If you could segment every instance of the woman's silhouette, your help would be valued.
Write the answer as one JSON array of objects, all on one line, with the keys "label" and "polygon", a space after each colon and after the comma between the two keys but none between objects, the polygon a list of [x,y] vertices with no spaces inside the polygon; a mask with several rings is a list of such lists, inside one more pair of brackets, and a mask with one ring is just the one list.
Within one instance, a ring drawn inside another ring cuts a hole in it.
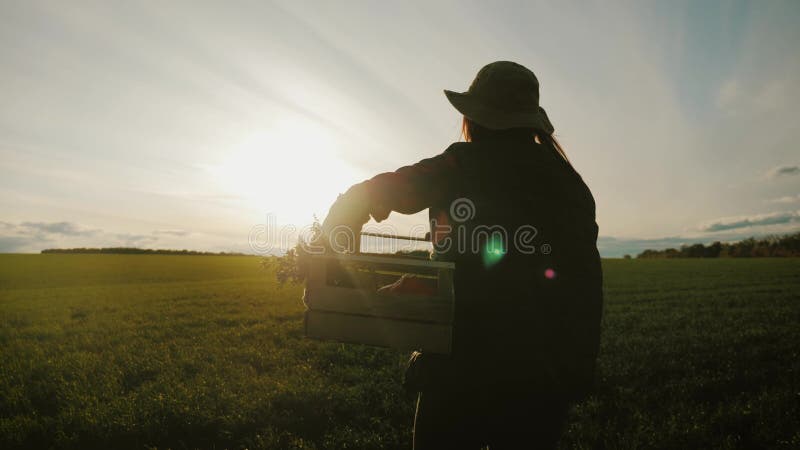
[{"label": "woman's silhouette", "polygon": [[444,92],[463,117],[464,142],[454,143],[441,154],[353,186],[334,203],[323,225],[324,232],[342,224],[359,228],[372,216],[377,222],[386,219],[392,210],[408,215],[429,207],[435,258],[456,262],[455,285],[456,302],[452,356],[445,357],[421,353],[412,358],[408,381],[419,393],[414,428],[415,449],[474,448],[554,448],[565,423],[569,404],[586,396],[592,384],[599,342],[602,301],[602,274],[596,242],[595,204],[592,195],[553,136],[553,127],[539,103],[539,82],[530,70],[514,62],[500,61],[482,67],[466,93]]}]

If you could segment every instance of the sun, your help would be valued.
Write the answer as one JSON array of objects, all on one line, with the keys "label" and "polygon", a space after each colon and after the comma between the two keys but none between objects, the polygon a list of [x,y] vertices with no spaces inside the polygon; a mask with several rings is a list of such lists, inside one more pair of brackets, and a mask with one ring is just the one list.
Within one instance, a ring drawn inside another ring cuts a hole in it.
[{"label": "sun", "polygon": [[312,121],[300,119],[285,119],[276,122],[269,127],[255,132],[245,137],[228,152],[220,164],[211,167],[211,171],[219,186],[226,192],[244,200],[248,206],[267,214],[274,214],[279,223],[290,223],[301,225],[310,223],[314,214],[322,218],[338,194],[345,191],[349,186],[362,180],[363,175],[342,158],[339,151],[340,145],[330,131]]}]

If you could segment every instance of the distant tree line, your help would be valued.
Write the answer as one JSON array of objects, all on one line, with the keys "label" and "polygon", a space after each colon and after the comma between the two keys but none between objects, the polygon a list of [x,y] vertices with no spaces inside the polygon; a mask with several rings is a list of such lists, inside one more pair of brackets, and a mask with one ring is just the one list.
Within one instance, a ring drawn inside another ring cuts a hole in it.
[{"label": "distant tree line", "polygon": [[146,249],[131,247],[111,247],[109,248],[87,248],[45,249],[40,252],[43,254],[154,254],[177,255],[196,255],[219,256],[244,256],[247,254],[235,252],[208,252],[191,250],[157,249]]},{"label": "distant tree line", "polygon": [[636,258],[706,258],[729,257],[800,257],[800,232],[792,234],[769,236],[760,239],[748,238],[741,241],[730,243],[717,242],[707,245],[702,244],[684,245],[677,249],[673,248],[662,250],[646,250],[639,254]]}]

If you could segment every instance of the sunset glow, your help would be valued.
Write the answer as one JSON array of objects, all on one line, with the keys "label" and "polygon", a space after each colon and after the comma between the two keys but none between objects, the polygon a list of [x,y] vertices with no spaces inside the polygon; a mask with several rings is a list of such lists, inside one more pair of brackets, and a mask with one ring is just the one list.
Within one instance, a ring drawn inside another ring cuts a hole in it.
[{"label": "sunset glow", "polygon": [[300,119],[283,119],[266,128],[252,133],[224,154],[219,164],[208,167],[219,187],[228,194],[239,197],[252,209],[276,216],[280,223],[310,223],[313,214],[324,214],[336,195],[346,189],[363,175],[344,161],[338,154],[339,145],[327,130],[311,121]]},{"label": "sunset glow", "polygon": [[[315,214],[322,220],[338,194],[367,178],[437,155],[459,138],[460,115],[443,96],[443,89],[465,91],[479,68],[495,60],[514,60],[534,70],[541,84],[541,101],[568,156],[594,195],[600,235],[598,248],[607,257],[700,242],[726,241],[794,231],[800,221],[800,169],[795,145],[800,88],[798,2],[773,3],[760,8],[740,2],[556,4],[510,1],[501,9],[490,3],[293,2],[281,0],[231,5],[218,2],[134,2],[121,7],[114,2],[4,2],[1,8],[0,139],[0,252],[37,252],[46,247],[137,246],[249,252],[248,233],[270,213],[281,224],[307,225]],[[427,210],[409,217],[394,213],[383,223],[402,233],[427,223]]]}]

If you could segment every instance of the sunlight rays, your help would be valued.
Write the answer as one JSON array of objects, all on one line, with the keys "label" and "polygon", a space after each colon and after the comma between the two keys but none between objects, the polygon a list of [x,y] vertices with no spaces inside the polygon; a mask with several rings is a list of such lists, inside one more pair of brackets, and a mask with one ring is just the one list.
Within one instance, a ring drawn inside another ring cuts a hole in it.
[{"label": "sunlight rays", "polygon": [[312,214],[316,214],[322,218],[333,200],[351,185],[362,180],[363,175],[340,157],[339,144],[331,132],[311,120],[297,117],[291,117],[278,120],[264,129],[254,131],[226,153],[220,163],[209,167],[213,179],[224,192],[242,197],[248,207],[259,210],[266,214],[274,214],[279,223],[308,224],[312,219]]}]

